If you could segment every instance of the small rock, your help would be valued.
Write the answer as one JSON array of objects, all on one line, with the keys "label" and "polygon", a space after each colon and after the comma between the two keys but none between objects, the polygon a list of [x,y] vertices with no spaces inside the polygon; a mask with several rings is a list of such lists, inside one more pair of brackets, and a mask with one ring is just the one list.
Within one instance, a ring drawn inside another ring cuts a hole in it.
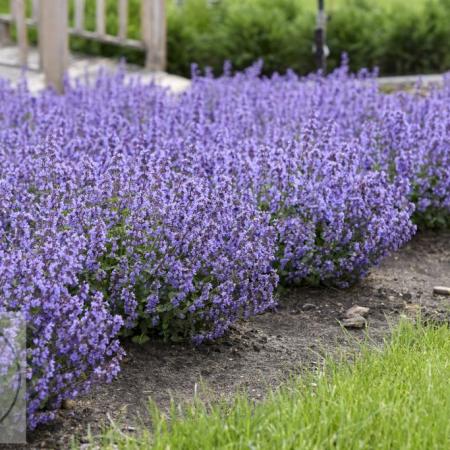
[{"label": "small rock", "polygon": [[253,350],[257,352],[260,352],[261,348],[260,350],[260,347],[255,344],[253,346]]},{"label": "small rock", "polygon": [[439,286],[435,286],[433,289],[433,293],[437,295],[450,295],[450,287]]},{"label": "small rock", "polygon": [[369,315],[370,309],[370,308],[357,305],[354,305],[345,312],[344,317],[348,319],[349,319],[356,316],[361,316],[365,318]]},{"label": "small rock", "polygon": [[311,310],[316,308],[317,307],[313,304],[309,303],[304,303],[306,304],[302,305],[302,309],[305,311]]},{"label": "small rock", "polygon": [[366,319],[363,317],[359,315],[355,315],[350,318],[343,319],[341,323],[346,328],[352,328],[359,329],[364,328],[367,324]]},{"label": "small rock", "polygon": [[75,405],[75,401],[71,399],[64,399],[62,403],[62,409],[71,410],[69,409],[74,409]]},{"label": "small rock", "polygon": [[422,309],[420,305],[417,304],[405,303],[404,308],[404,312],[407,318],[410,317],[417,317],[419,313],[420,313]]}]

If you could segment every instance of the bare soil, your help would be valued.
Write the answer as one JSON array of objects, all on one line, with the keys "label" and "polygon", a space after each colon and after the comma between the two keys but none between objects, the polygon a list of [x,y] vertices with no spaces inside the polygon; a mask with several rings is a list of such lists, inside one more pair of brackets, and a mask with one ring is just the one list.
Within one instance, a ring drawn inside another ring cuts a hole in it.
[{"label": "bare soil", "polygon": [[[100,386],[89,395],[76,401],[71,409],[60,411],[55,422],[30,435],[28,448],[67,449],[71,435],[83,440],[89,425],[94,433],[112,419],[121,423],[125,431],[132,431],[139,421],[149,422],[147,408],[149,396],[162,408],[167,408],[172,397],[179,401],[189,401],[201,385],[206,386],[211,395],[230,396],[237,391],[243,389],[256,399],[262,398],[269,386],[276,386],[291,373],[320,366],[324,354],[349,350],[368,333],[375,344],[381,343],[388,334],[391,326],[401,315],[414,316],[420,311],[427,318],[440,321],[449,321],[450,297],[432,295],[433,285],[450,285],[450,232],[421,232],[401,251],[388,258],[364,280],[352,288],[345,290],[326,288],[296,288],[280,292],[280,303],[277,309],[236,325],[227,337],[216,343],[196,348],[189,345],[172,345],[154,341],[141,346],[125,341],[127,355],[121,374],[112,384]],[[346,310],[355,304],[370,307],[368,330],[351,330],[345,332],[339,322]]]}]

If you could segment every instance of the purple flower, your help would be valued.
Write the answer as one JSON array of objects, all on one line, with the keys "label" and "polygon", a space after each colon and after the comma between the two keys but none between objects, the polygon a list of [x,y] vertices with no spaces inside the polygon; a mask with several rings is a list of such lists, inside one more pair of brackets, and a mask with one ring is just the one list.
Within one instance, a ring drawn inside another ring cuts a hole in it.
[{"label": "purple flower", "polygon": [[364,276],[390,252],[397,250],[416,232],[412,219],[421,225],[441,226],[450,223],[450,77],[446,77],[443,89],[432,89],[425,95],[418,93],[383,94],[367,71],[352,76],[344,66],[325,78],[315,75],[301,79],[292,73],[261,78],[259,65],[232,76],[230,67],[220,79],[196,74],[191,89],[178,96],[160,88],[126,81],[123,73],[112,75],[100,73],[94,86],[72,85],[62,97],[48,90],[34,97],[22,83],[17,89],[0,80],[0,311],[24,311],[28,322],[28,411],[30,428],[51,419],[63,400],[85,393],[95,382],[110,381],[117,374],[122,353],[119,335],[161,335],[170,340],[190,339],[197,344],[222,336],[236,320],[257,314],[275,306],[277,279],[290,283],[329,283],[344,287]]}]

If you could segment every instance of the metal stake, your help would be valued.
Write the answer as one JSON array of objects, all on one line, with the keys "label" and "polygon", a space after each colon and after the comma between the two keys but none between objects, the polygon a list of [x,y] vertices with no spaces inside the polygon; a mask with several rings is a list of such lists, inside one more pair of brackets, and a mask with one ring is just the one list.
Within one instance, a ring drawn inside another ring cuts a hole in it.
[{"label": "metal stake", "polygon": [[326,70],[326,16],[324,6],[324,0],[318,0],[318,6],[317,19],[315,33],[315,52],[317,68],[325,74]]}]

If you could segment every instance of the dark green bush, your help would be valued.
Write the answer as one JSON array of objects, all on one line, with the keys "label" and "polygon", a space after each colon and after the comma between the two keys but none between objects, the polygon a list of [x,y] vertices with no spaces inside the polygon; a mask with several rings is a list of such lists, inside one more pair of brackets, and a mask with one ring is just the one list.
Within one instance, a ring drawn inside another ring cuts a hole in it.
[{"label": "dark green bush", "polygon": [[[188,76],[193,62],[202,67],[209,66],[217,73],[221,72],[225,60],[230,60],[235,68],[242,69],[262,57],[265,72],[282,71],[289,67],[300,73],[307,73],[315,68],[312,50],[313,31],[315,26],[315,2],[311,0],[205,0],[184,0],[181,5],[176,5],[174,0],[168,0],[168,68],[170,72]],[[329,9],[328,42],[331,53],[327,64],[330,69],[338,65],[343,52],[348,53],[352,68],[379,66],[382,75],[396,74],[441,72],[450,69],[450,0],[420,0],[409,2],[405,0],[380,1],[360,0],[326,2]],[[141,64],[144,60],[143,53],[72,37],[71,44],[73,51],[110,56],[123,56],[130,62]],[[135,38],[139,36],[139,0],[130,0],[129,36]],[[113,34],[117,32],[117,0],[107,0],[107,31]],[[95,0],[86,0],[86,23],[89,29],[95,29]],[[0,12],[6,8],[7,0],[0,0]],[[71,16],[73,21],[73,2],[71,1]]]},{"label": "dark green bush", "polygon": [[400,14],[389,18],[389,32],[386,37],[384,49],[379,56],[379,64],[383,71],[390,73],[423,73],[450,70],[450,0],[439,0],[441,1],[428,0],[419,14],[407,9],[402,10]]},{"label": "dark green bush", "polygon": [[338,66],[343,52],[349,54],[351,67],[356,70],[362,67],[369,67],[378,66],[380,62],[380,55],[383,54],[385,46],[384,42],[389,32],[388,27],[388,13],[385,8],[379,5],[373,5],[374,2],[363,0],[350,0],[347,4],[347,6],[337,10],[330,15],[327,32],[327,42],[331,52],[328,61],[329,68]]}]

